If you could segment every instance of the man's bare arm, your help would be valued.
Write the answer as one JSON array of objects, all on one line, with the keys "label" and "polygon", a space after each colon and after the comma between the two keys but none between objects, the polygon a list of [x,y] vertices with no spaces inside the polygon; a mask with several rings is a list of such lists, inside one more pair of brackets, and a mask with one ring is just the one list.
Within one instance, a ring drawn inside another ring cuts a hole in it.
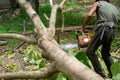
[{"label": "man's bare arm", "polygon": [[90,20],[93,15],[96,11],[98,6],[98,2],[95,2],[91,8],[83,23],[82,27],[80,31],[81,32],[84,30],[86,25]]}]

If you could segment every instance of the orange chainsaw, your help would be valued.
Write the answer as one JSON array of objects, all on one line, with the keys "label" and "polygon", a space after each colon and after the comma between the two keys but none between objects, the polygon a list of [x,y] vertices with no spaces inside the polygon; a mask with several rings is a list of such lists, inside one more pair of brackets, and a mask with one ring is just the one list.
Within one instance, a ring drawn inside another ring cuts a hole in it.
[{"label": "orange chainsaw", "polygon": [[78,32],[77,34],[78,44],[81,48],[86,47],[87,47],[91,40],[93,36],[92,34],[88,33],[86,33],[82,32],[81,35],[78,35]]}]

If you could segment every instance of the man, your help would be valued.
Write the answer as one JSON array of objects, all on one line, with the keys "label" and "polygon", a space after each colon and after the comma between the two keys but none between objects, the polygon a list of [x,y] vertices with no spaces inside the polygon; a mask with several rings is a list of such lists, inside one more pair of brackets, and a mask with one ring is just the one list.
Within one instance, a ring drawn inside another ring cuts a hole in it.
[{"label": "man", "polygon": [[109,0],[96,0],[96,1],[92,6],[89,13],[88,14],[84,21],[81,30],[80,28],[80,32],[84,31],[85,30],[85,26],[89,21],[90,19],[94,14],[96,12],[97,19],[95,33],[92,40],[88,46],[87,51],[86,50],[87,55],[91,62],[96,72],[102,76],[103,77],[105,77],[105,75],[102,70],[100,63],[95,53],[95,52],[98,48],[101,44],[102,45],[102,49],[101,54],[104,61],[106,65],[110,75],[111,78],[112,76],[110,69],[111,65],[113,64],[113,60],[111,56],[110,51],[111,42],[113,41],[114,37],[114,33],[115,25],[117,24],[118,20],[118,9],[116,7],[109,3]]}]

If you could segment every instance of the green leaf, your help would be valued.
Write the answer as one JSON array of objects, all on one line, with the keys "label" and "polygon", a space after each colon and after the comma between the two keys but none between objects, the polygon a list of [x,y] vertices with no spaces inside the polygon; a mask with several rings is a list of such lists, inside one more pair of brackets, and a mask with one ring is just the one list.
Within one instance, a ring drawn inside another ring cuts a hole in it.
[{"label": "green leaf", "polygon": [[[120,62],[118,62],[114,63],[111,67],[111,71],[113,75],[114,76],[115,76],[119,73],[120,75]],[[120,79],[119,78],[119,80],[120,80]]]},{"label": "green leaf", "polygon": [[115,80],[120,80],[120,73],[116,74],[115,77],[114,75],[112,79]]},{"label": "green leaf", "polygon": [[29,61],[31,64],[35,64],[37,62],[33,59]]},{"label": "green leaf", "polygon": [[89,67],[90,67],[89,61],[85,52],[79,52],[75,57],[80,61]]},{"label": "green leaf", "polygon": [[42,60],[40,64],[39,65],[40,69],[41,68],[46,66],[45,60]]},{"label": "green leaf", "polygon": [[0,59],[0,64],[1,66],[4,62],[4,61]]},{"label": "green leaf", "polygon": [[55,74],[51,77],[47,80],[67,80],[68,77],[63,73],[57,73]]},{"label": "green leaf", "polygon": [[67,49],[69,50],[67,52],[72,55],[75,56],[78,54],[71,49]]}]

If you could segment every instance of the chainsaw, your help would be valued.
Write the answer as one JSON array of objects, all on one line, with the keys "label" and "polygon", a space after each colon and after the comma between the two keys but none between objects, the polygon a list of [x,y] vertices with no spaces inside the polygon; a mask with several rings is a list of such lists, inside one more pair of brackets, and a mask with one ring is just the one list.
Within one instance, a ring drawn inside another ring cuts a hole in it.
[{"label": "chainsaw", "polygon": [[77,42],[64,44],[61,44],[60,47],[65,50],[71,49],[82,48],[87,47],[91,40],[93,35],[89,33],[84,33],[83,31],[80,35],[80,32],[76,31],[75,34],[76,34]]},{"label": "chainsaw", "polygon": [[78,31],[76,31],[76,37],[78,41],[78,46],[81,48],[87,47],[91,40],[93,36],[92,34],[88,33],[86,33],[82,32],[80,36],[78,33]]}]

